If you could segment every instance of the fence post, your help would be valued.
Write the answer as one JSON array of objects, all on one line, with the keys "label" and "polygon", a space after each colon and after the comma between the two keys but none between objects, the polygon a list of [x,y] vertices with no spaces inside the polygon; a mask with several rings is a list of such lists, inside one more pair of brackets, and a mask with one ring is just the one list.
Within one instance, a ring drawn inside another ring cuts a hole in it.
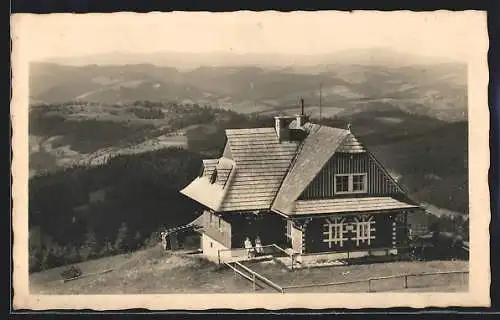
[{"label": "fence post", "polygon": [[368,282],[368,292],[371,292],[371,279],[369,279]]},{"label": "fence post", "polygon": [[255,277],[255,273],[251,274],[253,275],[253,290],[256,291],[256,286],[255,279],[256,281]]},{"label": "fence post", "polygon": [[220,265],[221,264],[220,253],[220,249],[217,250],[218,254],[218,264]]},{"label": "fence post", "polygon": [[408,284],[407,279],[408,281],[408,277],[406,274],[404,277],[404,288],[407,289],[408,288]]}]

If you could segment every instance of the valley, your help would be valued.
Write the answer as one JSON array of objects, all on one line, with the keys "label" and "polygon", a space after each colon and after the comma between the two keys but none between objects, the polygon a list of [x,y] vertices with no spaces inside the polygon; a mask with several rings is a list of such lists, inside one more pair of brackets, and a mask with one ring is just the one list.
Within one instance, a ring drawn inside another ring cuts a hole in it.
[{"label": "valley", "polygon": [[[465,217],[468,213],[467,106],[466,67],[457,64],[437,65],[382,66],[363,64],[269,68],[251,66],[225,67],[200,67],[188,70],[150,64],[65,66],[52,63],[33,63],[30,72],[30,92],[29,137],[30,157],[29,214],[30,230],[37,234],[30,242],[30,270],[35,271],[87,259],[86,251],[92,257],[103,257],[141,248],[161,226],[174,226],[189,222],[197,216],[200,206],[181,195],[179,191],[199,173],[201,159],[219,156],[224,143],[224,130],[231,128],[272,127],[275,114],[295,114],[299,112],[298,102],[302,96],[305,100],[305,112],[316,122],[343,128],[350,122],[354,133],[412,196],[439,214],[447,211]],[[320,83],[322,104],[320,119],[319,92]]]}]

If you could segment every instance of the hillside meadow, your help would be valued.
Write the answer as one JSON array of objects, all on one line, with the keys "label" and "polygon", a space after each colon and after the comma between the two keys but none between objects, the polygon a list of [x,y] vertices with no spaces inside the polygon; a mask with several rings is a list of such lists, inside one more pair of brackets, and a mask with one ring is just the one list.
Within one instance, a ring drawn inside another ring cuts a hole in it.
[{"label": "hillside meadow", "polygon": [[[194,293],[247,293],[254,292],[250,282],[237,275],[230,268],[220,267],[199,256],[165,251],[157,246],[129,254],[125,254],[84,262],[77,265],[83,273],[90,276],[64,283],[59,274],[63,268],[57,268],[35,273],[30,276],[30,294],[143,294]],[[429,272],[458,271],[467,271],[469,264],[465,261],[450,261],[398,262],[344,266],[316,268],[288,271],[270,261],[260,263],[255,262],[248,265],[255,271],[281,286],[298,285],[306,285],[357,280],[366,280],[371,278],[397,274],[417,274]],[[373,290],[380,292],[397,290],[401,291],[450,292],[467,290],[468,286],[467,276],[463,280],[462,275],[439,275],[437,276],[413,277],[408,281],[409,289],[404,290],[401,279],[374,283]],[[286,291],[291,293],[304,292],[366,292],[367,287],[365,282],[325,287],[311,287]],[[258,288],[257,293],[276,293],[271,287]],[[110,272],[90,275],[110,269]]]}]

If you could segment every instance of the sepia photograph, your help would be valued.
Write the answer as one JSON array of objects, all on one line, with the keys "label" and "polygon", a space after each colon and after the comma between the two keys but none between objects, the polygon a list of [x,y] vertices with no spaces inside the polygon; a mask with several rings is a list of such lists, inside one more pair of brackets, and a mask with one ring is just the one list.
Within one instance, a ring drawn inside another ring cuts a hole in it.
[{"label": "sepia photograph", "polygon": [[489,234],[487,62],[488,39],[484,12],[252,12],[223,13],[204,12],[19,15],[12,17],[13,65],[13,170],[14,289],[20,308],[84,308],[96,309],[141,307],[156,309],[246,308],[435,306],[442,305],[488,306],[489,302]]}]

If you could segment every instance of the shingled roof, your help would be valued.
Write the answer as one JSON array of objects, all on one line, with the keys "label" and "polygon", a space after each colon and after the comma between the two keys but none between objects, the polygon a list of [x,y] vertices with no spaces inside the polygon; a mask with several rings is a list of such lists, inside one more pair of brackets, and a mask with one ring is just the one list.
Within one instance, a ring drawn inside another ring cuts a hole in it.
[{"label": "shingled roof", "polygon": [[203,160],[203,171],[201,175],[193,180],[190,184],[181,191],[181,193],[206,206],[213,210],[218,211],[224,196],[227,191],[227,184],[235,170],[235,164],[233,160],[222,157],[219,159],[207,159]]},{"label": "shingled roof", "polygon": [[220,209],[222,211],[257,210],[262,209],[268,209],[271,205],[290,164],[296,153],[298,142],[279,142],[274,128],[260,128],[253,129],[226,130],[226,133],[231,154],[237,165],[237,169],[233,178],[231,184]]},{"label": "shingled roof", "polygon": [[272,209],[281,212],[287,212],[291,210],[294,202],[299,197],[301,193],[309,184],[333,155],[346,137],[351,133],[346,130],[313,124],[309,130],[309,134],[302,144],[295,160],[286,176],[273,204]]},{"label": "shingled roof", "polygon": [[[304,131],[306,137],[299,141],[279,141],[275,128],[233,129],[226,130],[227,142],[223,156],[219,159],[207,159],[203,161],[203,173],[180,192],[217,212],[270,210],[289,215],[305,213],[311,205],[323,208],[327,202],[309,203],[297,201],[300,195],[322,169],[335,152],[366,152],[365,148],[359,143],[351,132],[347,130],[314,124],[308,122],[299,128],[296,121],[292,121],[288,128]],[[384,206],[398,205],[398,201],[385,199]],[[342,207],[343,203],[328,203],[333,209]],[[377,206],[381,203],[370,203]]]},{"label": "shingled roof", "polygon": [[416,208],[419,206],[401,201],[400,201],[391,197],[366,197],[361,198],[348,198],[332,199],[310,200],[301,200],[294,202],[293,209],[289,214],[296,215],[307,215],[321,213],[321,214],[336,213],[378,211],[382,211],[398,209],[403,209]]}]

